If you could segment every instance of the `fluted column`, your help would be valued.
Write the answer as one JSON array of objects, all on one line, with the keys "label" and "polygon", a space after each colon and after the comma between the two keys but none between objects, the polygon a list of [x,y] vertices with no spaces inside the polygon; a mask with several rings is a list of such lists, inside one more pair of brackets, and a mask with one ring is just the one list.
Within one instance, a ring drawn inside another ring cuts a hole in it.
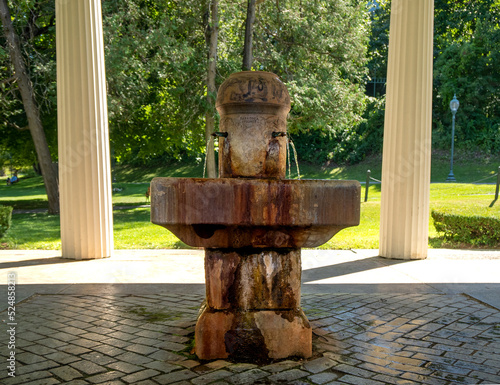
[{"label": "fluted column", "polygon": [[100,0],[56,0],[57,79],[58,93],[58,130],[60,209],[62,252],[63,257],[74,259],[93,259],[110,257],[113,251],[113,232],[110,161],[103,42],[101,9]]},{"label": "fluted column", "polygon": [[389,48],[387,89],[383,152],[380,240],[380,255],[388,258],[403,259],[423,259],[427,257],[428,239],[431,141],[432,85],[433,57],[433,0],[392,0]]}]

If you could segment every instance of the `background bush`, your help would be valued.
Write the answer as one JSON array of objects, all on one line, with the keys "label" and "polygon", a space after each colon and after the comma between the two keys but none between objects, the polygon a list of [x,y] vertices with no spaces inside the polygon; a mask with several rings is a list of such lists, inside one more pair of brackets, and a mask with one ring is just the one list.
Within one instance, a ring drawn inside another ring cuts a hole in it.
[{"label": "background bush", "polygon": [[11,223],[12,214],[12,210],[13,208],[9,206],[0,206],[0,239],[1,239],[10,227]]},{"label": "background bush", "polygon": [[440,212],[433,210],[431,214],[435,227],[438,232],[443,233],[445,240],[464,243],[472,245],[479,245],[496,246],[500,245],[500,219],[495,217],[471,216],[458,215]]}]

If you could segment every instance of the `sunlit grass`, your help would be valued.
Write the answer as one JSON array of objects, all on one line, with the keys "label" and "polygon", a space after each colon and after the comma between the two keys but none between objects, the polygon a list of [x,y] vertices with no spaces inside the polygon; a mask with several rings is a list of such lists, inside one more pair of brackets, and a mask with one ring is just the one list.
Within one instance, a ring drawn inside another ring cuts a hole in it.
[{"label": "sunlit grass", "polygon": [[[114,241],[116,249],[176,249],[189,247],[180,241],[169,231],[162,227],[150,223],[150,211],[146,208],[135,208],[137,209],[115,210],[113,214],[114,222]],[[12,218],[12,225],[1,242],[7,244],[10,249],[28,249],[57,250],[61,248],[59,215],[49,215],[45,213],[33,213],[31,214],[15,214]]]},{"label": "sunlit grass", "polygon": [[[490,208],[495,192],[495,185],[481,185],[449,183],[431,184],[430,203],[430,210],[435,210],[458,214],[488,216],[500,218],[500,199]],[[369,190],[369,201],[361,203],[361,220],[359,226],[345,229],[340,232],[324,245],[319,248],[326,249],[367,249],[379,247],[380,214],[380,185],[372,185]],[[441,239],[435,229],[431,218],[429,218],[429,244],[430,248],[453,247],[458,245],[447,244]],[[363,186],[361,196],[364,201],[365,191]]]},{"label": "sunlit grass", "polygon": [[145,167],[115,166],[114,174],[118,183],[148,183],[155,177],[203,177],[203,162],[191,162],[189,163],[185,163],[167,164],[163,166],[151,167]]},{"label": "sunlit grass", "polygon": [[12,216],[12,223],[10,228],[1,242],[7,244],[9,248],[16,249],[31,249],[54,250],[61,248],[60,229],[59,215],[50,215],[46,213],[34,213],[32,214],[16,214]]},{"label": "sunlit grass", "polygon": [[141,209],[131,209],[115,211],[113,216],[114,218],[114,240],[116,249],[169,249],[190,248],[183,243],[170,232],[166,229],[150,222],[150,209],[139,208]]},{"label": "sunlit grass", "polygon": [[46,208],[48,207],[46,191],[45,190],[42,177],[33,177],[27,178],[21,177],[18,183],[8,186],[6,183],[6,177],[0,178],[0,204],[14,207],[14,209],[27,209]]},{"label": "sunlit grass", "polygon": [[323,249],[369,249],[378,248],[379,242],[379,230],[380,208],[380,201],[370,201],[361,203],[361,216],[360,225],[342,230],[338,233],[328,242],[324,245],[319,247]]},{"label": "sunlit grass", "polygon": [[113,205],[117,206],[136,205],[140,205],[149,204],[146,198],[146,192],[150,184],[151,183],[114,183],[112,197]]}]

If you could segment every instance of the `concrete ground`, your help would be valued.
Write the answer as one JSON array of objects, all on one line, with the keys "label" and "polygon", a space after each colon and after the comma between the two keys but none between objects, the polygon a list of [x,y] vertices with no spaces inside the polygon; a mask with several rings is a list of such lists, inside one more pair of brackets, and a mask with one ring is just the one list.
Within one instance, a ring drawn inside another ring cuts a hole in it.
[{"label": "concrete ground", "polygon": [[[289,360],[262,365],[224,361],[200,362],[190,353],[193,330],[199,307],[204,297],[203,250],[119,250],[113,258],[88,261],[74,261],[62,259],[59,251],[38,251],[12,250],[0,252],[0,314],[4,329],[0,335],[2,359],[5,364],[0,366],[0,384],[13,384],[301,384],[500,384],[500,251],[429,250],[429,259],[421,261],[399,261],[380,258],[376,250],[330,251],[305,249],[302,253],[302,306],[313,327],[314,356],[307,360]],[[15,310],[10,308],[7,281],[15,275]],[[10,377],[7,358],[15,351],[15,377]]]}]

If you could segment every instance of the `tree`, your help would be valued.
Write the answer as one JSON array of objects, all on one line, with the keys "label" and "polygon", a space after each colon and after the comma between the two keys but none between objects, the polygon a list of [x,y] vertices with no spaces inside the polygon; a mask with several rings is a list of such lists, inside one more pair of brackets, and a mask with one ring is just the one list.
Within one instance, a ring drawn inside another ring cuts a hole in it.
[{"label": "tree", "polygon": [[247,13],[245,25],[245,35],[243,53],[243,58],[242,71],[251,71],[252,67],[253,57],[253,28],[255,21],[256,4],[256,0],[248,0],[247,9]]},{"label": "tree", "polygon": [[391,0],[379,2],[376,7],[370,10],[370,37],[368,49],[368,56],[369,60],[368,65],[369,75],[370,79],[382,78],[386,78],[387,74],[387,64],[389,37],[390,15],[390,10]]},{"label": "tree", "polygon": [[[207,111],[212,111],[213,83],[207,87],[207,2],[193,1],[160,3],[150,1],[128,0],[121,2],[103,2],[111,137],[115,153],[120,161],[148,163],[158,160],[200,157],[206,145],[205,134],[212,130],[206,127]],[[310,4],[295,0],[256,3],[255,29],[253,33],[253,68],[277,73],[287,84],[293,96],[293,106],[289,130],[294,133],[305,132],[329,133],[334,141],[345,130],[351,132],[360,121],[365,101],[363,96],[366,47],[368,34],[366,8],[353,0],[319,1]],[[215,88],[233,72],[240,70],[248,10],[248,3],[224,2],[219,5],[219,36]]]},{"label": "tree", "polygon": [[208,7],[207,12],[210,16],[210,22],[207,21],[206,34],[206,39],[208,47],[207,94],[207,101],[208,107],[205,116],[206,125],[205,132],[205,140],[207,144],[206,153],[207,174],[208,178],[216,178],[216,170],[214,148],[214,141],[210,139],[212,134],[215,130],[215,121],[214,117],[215,113],[215,101],[217,93],[216,82],[217,48],[219,26],[218,13],[218,0],[212,0],[208,2]]},{"label": "tree", "polygon": [[[500,151],[500,127],[498,105],[499,73],[499,41],[500,2],[493,0],[435,0],[434,38],[433,129],[433,146],[439,148],[449,148],[451,129],[451,115],[449,103],[456,92],[461,104],[457,117],[456,134],[458,147],[494,153]],[[370,59],[369,66],[370,76],[385,77],[386,68],[390,10],[391,1],[379,1],[379,7],[372,11],[372,30],[370,42]],[[382,99],[369,107],[369,119],[384,123],[379,117],[383,112],[384,105]],[[371,111],[372,108],[383,108],[379,112]],[[382,135],[381,129],[378,138]],[[375,127],[371,121],[370,126]]]},{"label": "tree", "polygon": [[[157,2],[153,0],[124,0],[119,2],[102,2],[105,41],[110,137],[113,152],[118,161],[139,165],[186,159],[201,161],[206,147],[205,134],[211,131],[210,116],[214,116],[215,89],[232,73],[241,70],[248,10],[248,2],[218,2],[219,36],[216,53],[210,51],[210,38],[217,23],[208,21],[216,12],[207,13],[209,5],[217,5],[216,0],[200,2],[196,0]],[[252,68],[274,72],[287,84],[293,99],[289,130],[302,143],[311,135],[325,144],[325,155],[328,159],[350,153],[351,144],[360,137],[357,132],[366,100],[363,94],[366,72],[366,47],[369,30],[365,4],[356,0],[311,1],[287,0],[268,2],[256,0],[254,30],[247,35],[252,37]],[[33,50],[24,56],[33,62],[29,65],[31,76],[42,76],[33,83],[38,97],[45,88],[50,91],[37,101],[42,101],[42,120],[50,140],[55,132],[55,81],[50,75],[55,66],[55,49],[51,51],[55,39],[49,28],[37,43],[47,47],[42,56]],[[0,115],[9,117],[9,122],[24,127],[22,116],[17,113],[21,104],[14,98],[7,99],[9,105],[0,99]],[[16,83],[7,81],[10,65],[4,65],[5,56],[0,49],[0,71],[4,80],[2,96],[16,91]],[[44,23],[38,22],[39,29],[51,25],[50,12],[45,12]],[[48,6],[51,2],[28,0],[30,4]],[[31,20],[30,11],[26,10],[23,21]],[[21,146],[16,140],[10,140],[8,146]],[[207,72],[207,55],[211,57],[208,61],[211,69]],[[0,120],[0,130],[5,131],[5,125]]]},{"label": "tree", "polygon": [[460,108],[457,114],[456,134],[458,147],[490,153],[500,153],[500,99],[499,95],[500,83],[500,52],[498,48],[500,44],[500,2],[492,0],[470,1],[461,0],[457,1],[437,0],[436,5],[436,24],[433,119],[435,123],[434,132],[434,142],[436,146],[448,148],[450,140],[451,113],[449,109],[449,103],[455,93],[460,101]]},{"label": "tree", "polygon": [[206,143],[204,139],[204,119],[207,106],[205,93],[207,72],[207,63],[204,15],[207,7],[202,3],[194,0],[182,2],[160,2],[137,0],[128,0],[119,2],[103,2],[103,17],[108,87],[108,100],[110,123],[110,135],[114,153],[118,160],[136,164],[148,164],[170,160],[193,159],[200,158]]},{"label": "tree", "polygon": [[357,136],[356,129],[361,122],[366,102],[365,91],[368,35],[368,12],[365,4],[354,0],[316,1],[305,2],[297,0],[274,2],[264,2],[257,8],[254,56],[254,67],[271,71],[279,75],[287,85],[292,98],[292,107],[288,124],[288,131],[293,134],[302,159],[322,161],[344,159],[351,149],[348,143],[351,138]]},{"label": "tree", "polygon": [[59,213],[59,197],[57,177],[57,171],[53,164],[42,123],[39,109],[35,99],[35,94],[22,53],[18,35],[15,32],[8,3],[7,0],[0,0],[0,18],[2,22],[6,41],[11,61],[15,71],[13,75],[18,86],[28,123],[28,128],[31,134],[38,158],[47,194],[49,207],[49,213],[54,214]]}]

